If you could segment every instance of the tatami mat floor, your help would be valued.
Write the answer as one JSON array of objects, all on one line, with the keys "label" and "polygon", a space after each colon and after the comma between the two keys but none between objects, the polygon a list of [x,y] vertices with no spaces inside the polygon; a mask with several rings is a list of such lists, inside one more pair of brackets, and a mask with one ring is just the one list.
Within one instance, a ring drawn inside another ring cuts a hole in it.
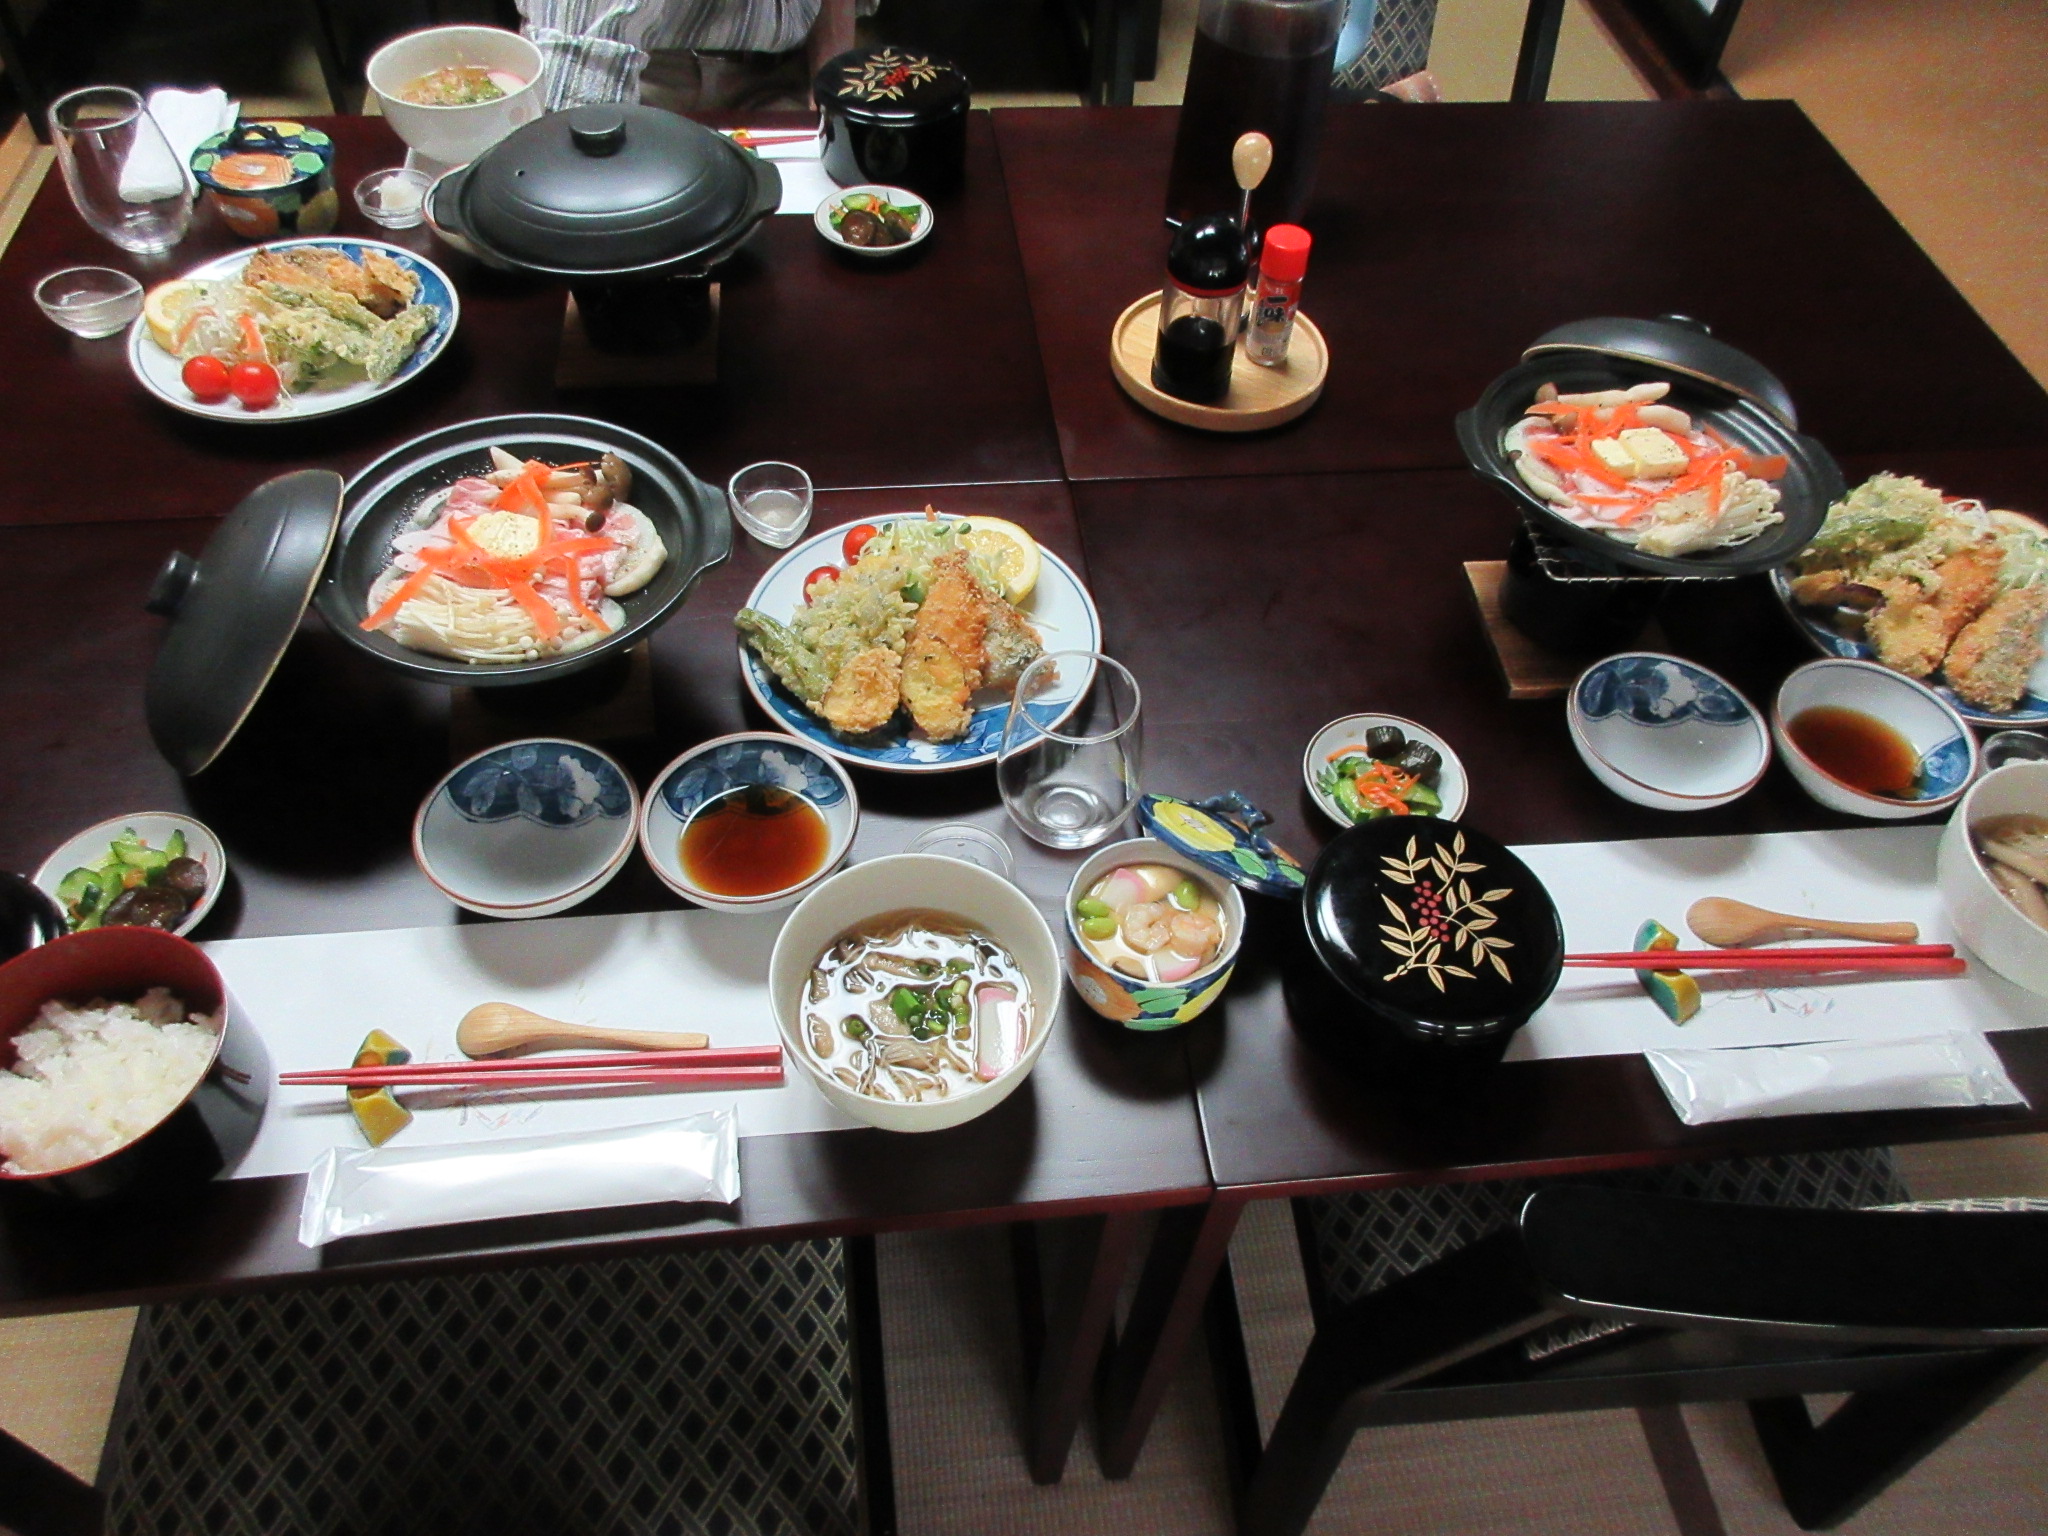
[{"label": "tatami mat floor", "polygon": [[[2048,9],[2037,0],[1748,0],[1726,67],[1744,96],[1794,96],[2039,378],[2048,379],[2048,309],[2038,303],[2048,271],[2048,106]],[[886,1237],[880,1245],[902,1529],[909,1536],[971,1531],[997,1536],[1145,1531],[1192,1536],[1229,1529],[1214,1411],[1201,1368],[1184,1372],[1132,1479],[1106,1483],[1083,1436],[1060,1488],[1033,1487],[1017,1450],[1022,1399],[1005,1250],[997,1232]],[[1312,1530],[1486,1536],[1657,1536],[1675,1530],[1632,1415],[1603,1415],[1383,1432],[1358,1443]],[[2048,1490],[2037,1427],[2048,1412],[2048,1375],[2030,1382],[1847,1528],[1861,1536],[2004,1536],[2048,1530]],[[0,1424],[87,1477],[95,1469],[134,1314],[113,1312],[0,1322]],[[1262,1406],[1269,1416],[1306,1343],[1306,1312],[1284,1207],[1256,1207],[1233,1249]],[[1452,100],[1502,99],[1510,76],[1524,0],[1441,0],[1433,65]],[[1687,1413],[1730,1536],[1780,1536],[1794,1529],[1778,1506],[1739,1408]],[[2048,1192],[2048,1138],[2023,1138],[1904,1150],[1908,1178],[1917,1196]],[[1647,94],[1578,0],[1569,7],[1551,94],[1558,99],[1634,99]],[[20,129],[0,144],[0,245],[49,163]],[[1139,88],[1140,103],[1178,100],[1195,0],[1168,0],[1160,78]],[[268,110],[323,110],[319,98],[252,103]],[[1073,103],[1073,96],[1004,96],[988,104]],[[303,93],[311,76],[300,58],[282,88]]]}]

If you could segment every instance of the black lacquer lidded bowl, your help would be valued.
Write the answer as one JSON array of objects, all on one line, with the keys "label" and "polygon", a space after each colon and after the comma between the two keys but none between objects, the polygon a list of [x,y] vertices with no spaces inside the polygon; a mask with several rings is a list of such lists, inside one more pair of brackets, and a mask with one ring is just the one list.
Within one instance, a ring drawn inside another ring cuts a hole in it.
[{"label": "black lacquer lidded bowl", "polygon": [[893,46],[852,50],[832,58],[818,72],[812,89],[824,116],[822,160],[826,172],[842,187],[869,182],[904,187],[925,196],[948,192],[961,182],[964,166],[967,115],[971,98],[968,79],[957,66],[922,51]]},{"label": "black lacquer lidded bowl", "polygon": [[1310,948],[1336,986],[1313,1011],[1312,1033],[1342,1048],[1392,1048],[1412,1055],[1496,1059],[1508,1040],[1551,995],[1561,974],[1565,940],[1557,909],[1539,880],[1511,851],[1485,835],[1454,821],[1423,817],[1389,817],[1356,825],[1333,840],[1310,869],[1304,894],[1304,916]]}]

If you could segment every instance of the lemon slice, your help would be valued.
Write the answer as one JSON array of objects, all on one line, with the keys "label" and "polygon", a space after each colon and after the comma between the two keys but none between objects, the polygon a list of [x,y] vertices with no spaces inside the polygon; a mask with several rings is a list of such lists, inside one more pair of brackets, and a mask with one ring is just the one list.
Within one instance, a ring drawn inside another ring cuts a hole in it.
[{"label": "lemon slice", "polygon": [[1006,596],[1011,603],[1021,603],[1035,587],[1039,575],[1041,560],[1038,545],[1024,529],[1009,521],[987,516],[970,516],[966,520],[970,528],[963,541],[968,549],[985,560],[1001,582]]},{"label": "lemon slice", "polygon": [[193,310],[205,297],[205,289],[195,281],[181,279],[162,283],[149,290],[144,301],[143,314],[151,336],[164,351],[176,355],[178,334]]}]

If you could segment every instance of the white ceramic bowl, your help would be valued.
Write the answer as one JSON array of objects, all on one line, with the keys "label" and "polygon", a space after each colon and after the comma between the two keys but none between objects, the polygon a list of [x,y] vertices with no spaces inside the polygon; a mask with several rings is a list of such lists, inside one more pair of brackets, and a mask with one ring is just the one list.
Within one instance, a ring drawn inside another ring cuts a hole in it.
[{"label": "white ceramic bowl", "polygon": [[[387,121],[413,151],[445,169],[467,164],[520,126],[540,118],[544,107],[541,79],[544,62],[537,46],[515,32],[486,26],[451,25],[414,32],[388,42],[373,55],[366,66],[366,78]],[[421,76],[449,65],[476,65],[504,72],[525,81],[525,86],[493,101],[464,106],[428,106],[405,101],[398,93]]]},{"label": "white ceramic bowl", "polygon": [[[1781,686],[1772,710],[1771,730],[1780,754],[1805,792],[1823,806],[1846,814],[1879,820],[1905,820],[1953,807],[1977,775],[1981,760],[1976,738],[1954,707],[1925,685],[1870,661],[1828,658],[1796,668]],[[1786,726],[1804,710],[1817,706],[1837,706],[1870,715],[1898,732],[1921,758],[1921,794],[1911,800],[1867,794],[1822,771],[1791,739]]]},{"label": "white ceramic bowl", "polygon": [[610,757],[585,744],[535,737],[494,747],[461,763],[434,787],[416,814],[411,841],[416,862],[432,884],[457,905],[481,915],[505,918],[553,916],[592,896],[621,869],[632,851],[638,801],[631,777]]},{"label": "white ceramic bowl", "polygon": [[[1063,991],[1060,958],[1051,928],[1029,899],[1011,883],[977,866],[943,856],[900,854],[845,868],[813,889],[790,915],[776,941],[769,966],[771,1002],[788,1060],[833,1103],[862,1121],[888,1130],[917,1132],[945,1129],[986,1114],[1009,1096],[1031,1071],[1058,1019]],[[803,994],[812,966],[836,936],[859,921],[913,906],[951,914],[983,927],[1008,949],[1026,976],[1032,1012],[1030,1039],[1016,1065],[991,1083],[940,1099],[905,1103],[883,1101],[850,1091],[813,1059],[802,1031]]]},{"label": "white ceramic bowl", "polygon": [[204,865],[209,879],[205,891],[172,932],[186,935],[202,922],[215,905],[226,874],[227,862],[219,839],[202,822],[179,813],[141,812],[113,818],[80,832],[58,847],[37,869],[31,880],[55,901],[62,879],[74,868],[98,865],[107,858],[112,841],[130,828],[150,849],[164,849],[174,831],[184,833],[187,854]]},{"label": "white ceramic bowl", "polygon": [[1363,713],[1346,716],[1328,723],[1313,736],[1305,749],[1302,764],[1303,781],[1316,805],[1341,828],[1354,824],[1333,798],[1318,787],[1318,776],[1334,754],[1350,746],[1362,750],[1367,729],[1377,726],[1395,726],[1410,740],[1419,740],[1437,750],[1442,760],[1436,791],[1443,804],[1440,817],[1455,820],[1463,814],[1469,799],[1469,781],[1458,754],[1436,733],[1412,720],[1387,714]]},{"label": "white ceramic bowl", "polygon": [[[821,203],[814,212],[814,224],[819,234],[829,245],[855,256],[874,259],[885,259],[899,256],[917,247],[930,235],[935,223],[935,216],[928,202],[919,195],[904,188],[875,184],[863,184],[839,189]],[[832,225],[831,215],[848,196],[862,193],[871,194],[896,207],[915,207],[918,211],[911,239],[897,244],[885,246],[860,246],[849,243]]]},{"label": "white ceramic bowl", "polygon": [[[681,897],[713,910],[738,914],[765,912],[792,905],[840,865],[851,846],[859,821],[858,798],[850,778],[836,761],[800,739],[776,733],[746,731],[710,740],[676,758],[663,769],[646,797],[639,818],[639,840],[643,854],[662,883]],[[680,838],[686,825],[703,805],[735,789],[754,785],[774,786],[802,796],[819,811],[826,824],[828,845],[825,859],[815,872],[793,885],[756,896],[738,897],[709,893],[691,881],[680,863]]]},{"label": "white ceramic bowl", "polygon": [[[1097,850],[1079,866],[1065,896],[1064,913],[1067,973],[1081,999],[1097,1014],[1134,1030],[1157,1031],[1185,1024],[1203,1012],[1223,990],[1233,970],[1245,929],[1244,903],[1239,889],[1157,838],[1146,837],[1113,843]],[[1152,984],[1106,968],[1089,955],[1078,929],[1074,906],[1098,880],[1117,866],[1140,863],[1163,864],[1186,872],[1217,896],[1224,911],[1225,938],[1217,956],[1198,972],[1173,983]]]},{"label": "white ceramic bowl", "polygon": [[1578,677],[1568,698],[1567,717],[1573,743],[1586,766],[1606,788],[1634,804],[1671,811],[1699,810],[1727,804],[1753,789],[1768,768],[1772,745],[1758,712],[1738,690],[1714,673],[1682,658],[1656,653],[1630,651],[1598,661]]},{"label": "white ceramic bowl", "polygon": [[1970,829],[1991,817],[2023,813],[2048,816],[2048,762],[2015,762],[1984,775],[1962,796],[1945,830],[1938,849],[1937,877],[1946,912],[1957,937],[1996,972],[2033,993],[2048,997],[2048,933],[2021,914],[1993,884],[1972,844]]}]

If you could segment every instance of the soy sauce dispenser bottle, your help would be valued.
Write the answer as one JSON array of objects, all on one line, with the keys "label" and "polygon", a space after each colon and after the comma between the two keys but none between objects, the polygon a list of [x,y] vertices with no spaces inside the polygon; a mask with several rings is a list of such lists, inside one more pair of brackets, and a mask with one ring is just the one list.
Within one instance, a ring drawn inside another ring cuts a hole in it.
[{"label": "soy sauce dispenser bottle", "polygon": [[1170,395],[1195,403],[1216,403],[1228,392],[1235,353],[1244,318],[1243,297],[1251,256],[1242,226],[1234,216],[1219,214],[1185,222],[1174,235],[1167,256],[1167,280],[1162,293],[1159,333],[1151,377],[1153,386]]}]

